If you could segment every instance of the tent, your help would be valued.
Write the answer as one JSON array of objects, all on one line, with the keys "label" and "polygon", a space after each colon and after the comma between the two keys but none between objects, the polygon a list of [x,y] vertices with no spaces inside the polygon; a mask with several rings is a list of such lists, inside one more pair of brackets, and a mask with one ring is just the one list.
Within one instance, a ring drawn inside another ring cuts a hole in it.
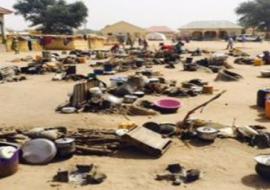
[{"label": "tent", "polygon": [[146,37],[147,40],[152,41],[166,41],[167,39],[165,35],[161,33],[149,33]]}]

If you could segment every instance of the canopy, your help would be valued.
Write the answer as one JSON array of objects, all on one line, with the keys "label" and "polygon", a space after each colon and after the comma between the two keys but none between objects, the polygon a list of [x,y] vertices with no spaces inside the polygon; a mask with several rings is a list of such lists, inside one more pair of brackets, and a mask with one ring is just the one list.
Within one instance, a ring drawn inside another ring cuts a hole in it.
[{"label": "canopy", "polygon": [[146,37],[147,40],[154,41],[166,41],[167,39],[165,35],[161,33],[149,33]]}]

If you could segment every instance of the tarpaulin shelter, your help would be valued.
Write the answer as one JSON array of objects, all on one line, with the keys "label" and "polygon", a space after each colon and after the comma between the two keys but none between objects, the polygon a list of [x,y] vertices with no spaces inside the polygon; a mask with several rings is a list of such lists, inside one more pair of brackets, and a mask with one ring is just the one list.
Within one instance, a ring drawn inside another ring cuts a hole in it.
[{"label": "tarpaulin shelter", "polygon": [[167,39],[165,35],[166,34],[158,33],[148,33],[150,34],[146,35],[146,39],[152,41],[166,41]]}]

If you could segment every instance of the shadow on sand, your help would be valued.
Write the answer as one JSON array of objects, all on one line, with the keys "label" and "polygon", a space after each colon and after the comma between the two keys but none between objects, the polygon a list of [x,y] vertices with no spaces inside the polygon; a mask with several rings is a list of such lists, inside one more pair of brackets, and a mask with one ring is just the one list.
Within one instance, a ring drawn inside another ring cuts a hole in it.
[{"label": "shadow on sand", "polygon": [[252,105],[251,107],[250,105],[250,108],[256,110],[258,113],[258,118],[254,120],[258,121],[256,122],[269,123],[270,120],[265,116],[265,112],[264,109],[260,108],[256,105]]},{"label": "shadow on sand", "polygon": [[242,183],[246,186],[256,189],[269,189],[270,187],[270,182],[264,180],[259,176],[255,174],[250,174],[252,175],[248,175],[242,178]]}]

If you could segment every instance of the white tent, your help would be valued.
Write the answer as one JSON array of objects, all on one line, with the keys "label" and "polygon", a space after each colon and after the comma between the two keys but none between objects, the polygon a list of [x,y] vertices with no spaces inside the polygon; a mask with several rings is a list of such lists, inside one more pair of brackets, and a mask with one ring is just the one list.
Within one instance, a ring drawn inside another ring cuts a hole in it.
[{"label": "white tent", "polygon": [[147,40],[152,41],[166,41],[167,39],[165,35],[161,33],[149,33],[146,37]]}]

